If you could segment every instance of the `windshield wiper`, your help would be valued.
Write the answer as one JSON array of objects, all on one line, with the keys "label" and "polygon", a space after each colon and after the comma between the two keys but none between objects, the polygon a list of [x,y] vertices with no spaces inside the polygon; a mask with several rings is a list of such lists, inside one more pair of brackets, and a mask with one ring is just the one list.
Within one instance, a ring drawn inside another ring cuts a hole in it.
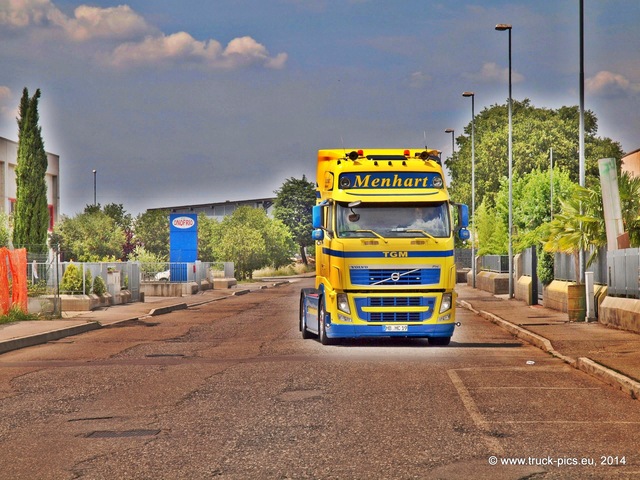
[{"label": "windshield wiper", "polygon": [[359,233],[370,233],[377,237],[381,239],[386,243],[388,243],[387,239],[378,233],[372,230],[356,230],[352,232]]},{"label": "windshield wiper", "polygon": [[427,232],[423,230],[417,229],[401,229],[403,230],[398,229],[398,231],[402,231],[410,233],[420,233],[427,237],[431,239],[436,243],[438,243],[438,240],[433,236]]}]

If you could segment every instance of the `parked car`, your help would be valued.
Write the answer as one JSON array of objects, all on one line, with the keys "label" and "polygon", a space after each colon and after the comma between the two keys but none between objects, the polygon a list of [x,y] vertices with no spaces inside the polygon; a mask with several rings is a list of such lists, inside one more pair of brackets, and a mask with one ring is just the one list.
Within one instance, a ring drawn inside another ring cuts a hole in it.
[{"label": "parked car", "polygon": [[160,272],[156,273],[155,278],[154,276],[155,281],[163,281],[167,282],[170,281],[170,270]]}]

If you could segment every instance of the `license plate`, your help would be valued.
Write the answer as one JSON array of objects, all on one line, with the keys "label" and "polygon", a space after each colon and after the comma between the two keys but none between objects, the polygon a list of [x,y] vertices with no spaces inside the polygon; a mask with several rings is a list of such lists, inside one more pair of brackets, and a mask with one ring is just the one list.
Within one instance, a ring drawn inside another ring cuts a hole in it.
[{"label": "license plate", "polygon": [[404,332],[408,331],[408,325],[385,325],[385,331],[388,332]]}]

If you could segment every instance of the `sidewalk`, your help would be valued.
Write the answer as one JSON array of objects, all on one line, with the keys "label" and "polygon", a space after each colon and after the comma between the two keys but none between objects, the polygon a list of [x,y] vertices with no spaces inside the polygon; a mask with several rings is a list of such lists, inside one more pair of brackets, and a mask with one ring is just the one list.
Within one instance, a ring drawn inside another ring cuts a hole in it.
[{"label": "sidewalk", "polygon": [[[588,323],[568,323],[567,314],[538,306],[529,306],[521,301],[491,294],[461,283],[456,286],[459,306],[475,312],[505,329],[525,341],[561,359],[576,368],[586,372],[625,392],[634,398],[640,399],[640,334],[610,328],[596,322]],[[275,287],[290,282],[287,278],[272,278],[241,285],[228,289],[209,290],[195,295],[180,297],[147,297],[144,303],[138,302],[85,312],[72,312],[65,314],[63,319],[29,321],[0,325],[0,354],[124,322],[167,313],[211,302],[265,288]]]},{"label": "sidewalk", "polygon": [[183,297],[147,297],[144,302],[136,302],[88,311],[76,312],[63,312],[63,319],[47,320],[24,321],[0,325],[0,354],[14,350],[40,344],[89,331],[107,327],[116,324],[171,312],[223,299],[231,296],[245,294],[255,290],[277,286],[285,283],[289,283],[289,279],[277,279],[273,278],[239,285],[228,289],[214,289]]},{"label": "sidewalk", "polygon": [[459,283],[456,287],[459,306],[475,312],[506,329],[516,336],[561,359],[577,369],[584,371],[627,393],[636,399],[640,399],[640,334],[614,329],[595,322],[569,322],[567,314],[539,306],[528,306],[524,302],[472,288],[465,284]]}]

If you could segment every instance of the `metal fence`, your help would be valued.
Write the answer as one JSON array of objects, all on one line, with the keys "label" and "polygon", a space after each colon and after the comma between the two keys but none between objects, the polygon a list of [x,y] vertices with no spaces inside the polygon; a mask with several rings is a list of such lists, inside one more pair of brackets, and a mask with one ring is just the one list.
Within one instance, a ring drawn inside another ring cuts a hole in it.
[{"label": "metal fence", "polygon": [[509,273],[508,263],[509,265],[509,259],[508,255],[485,255],[480,257],[480,271],[487,271],[499,273]]},{"label": "metal fence", "polygon": [[[564,281],[577,281],[575,265],[575,259],[573,255],[556,253],[554,259],[554,279]],[[593,272],[594,276],[594,282],[597,284],[607,284],[607,266],[608,262],[605,248],[599,250],[595,260],[585,268],[585,272]],[[587,261],[590,257],[592,252],[587,252],[586,257]]]},{"label": "metal fence", "polygon": [[[101,277],[109,293],[114,295],[123,290],[128,290],[131,294],[131,301],[140,301],[140,284],[144,282],[162,282],[185,283],[196,282],[200,288],[203,280],[213,281],[216,277],[234,278],[234,262],[175,262],[153,263],[129,262],[101,262],[97,263],[83,262],[57,262],[53,260],[45,262],[34,261],[27,264],[27,275],[31,284],[32,296],[65,294],[70,293],[91,293],[95,277]],[[62,280],[65,272],[71,265],[75,265],[82,277],[82,284],[79,292],[64,291]]]},{"label": "metal fence", "polygon": [[606,256],[607,260],[607,281],[605,282],[608,286],[608,295],[632,298],[640,298],[640,249],[636,248],[608,251]]}]

